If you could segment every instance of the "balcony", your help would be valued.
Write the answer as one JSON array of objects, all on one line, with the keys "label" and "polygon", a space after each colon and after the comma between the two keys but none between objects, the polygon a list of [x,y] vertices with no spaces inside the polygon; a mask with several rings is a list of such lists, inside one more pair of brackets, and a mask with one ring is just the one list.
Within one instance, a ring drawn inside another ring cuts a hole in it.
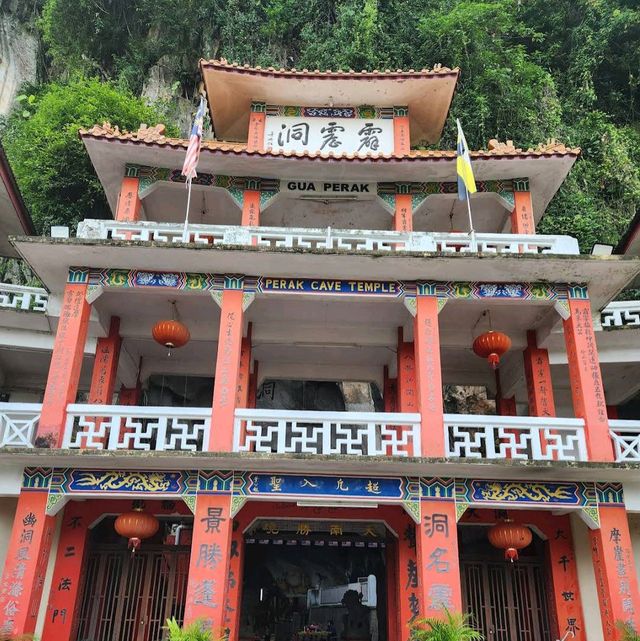
[{"label": "balcony", "polygon": [[[233,451],[237,453],[252,452],[259,453],[292,454],[421,457],[420,414],[357,412],[320,412],[250,409],[236,409]],[[73,450],[92,449],[114,451],[209,451],[210,408],[149,407],[70,404],[68,408],[62,448]],[[585,441],[584,422],[578,419],[444,414],[446,458],[469,460],[584,461],[588,460]],[[0,403],[0,448],[32,448],[41,410],[41,404]],[[612,438],[618,462],[640,461],[640,421],[610,421]]]},{"label": "balcony", "polygon": [[152,242],[171,245],[177,243],[192,243],[204,245],[226,245],[267,247],[276,249],[283,248],[358,251],[395,252],[420,252],[510,254],[547,254],[580,255],[577,240],[569,236],[503,234],[499,233],[477,233],[472,236],[466,233],[420,232],[401,232],[382,230],[350,230],[327,228],[247,227],[220,225],[188,225],[186,230],[182,224],[147,222],[126,223],[109,220],[85,220],[78,225],[77,237],[84,239],[119,240]]}]

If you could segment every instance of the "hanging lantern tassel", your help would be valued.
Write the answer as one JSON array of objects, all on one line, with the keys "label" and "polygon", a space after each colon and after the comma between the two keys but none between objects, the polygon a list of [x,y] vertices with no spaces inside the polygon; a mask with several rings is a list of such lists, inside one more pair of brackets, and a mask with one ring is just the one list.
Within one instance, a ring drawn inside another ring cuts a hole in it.
[{"label": "hanging lantern tassel", "polygon": [[500,357],[510,349],[511,345],[511,339],[505,334],[498,331],[490,330],[476,337],[473,343],[472,348],[475,354],[480,357],[487,359],[492,369],[496,370],[500,362]]},{"label": "hanging lantern tassel", "polygon": [[531,530],[527,527],[523,525],[514,523],[510,519],[492,526],[489,530],[488,535],[490,544],[499,549],[504,549],[505,555],[505,559],[513,563],[519,558],[518,551],[524,548],[531,544],[533,537]]},{"label": "hanging lantern tassel", "polygon": [[114,528],[118,534],[128,539],[128,546],[132,551],[132,556],[140,546],[143,539],[149,538],[155,535],[159,528],[159,521],[155,516],[145,513],[142,507],[134,507],[132,511],[120,515],[115,519]]}]

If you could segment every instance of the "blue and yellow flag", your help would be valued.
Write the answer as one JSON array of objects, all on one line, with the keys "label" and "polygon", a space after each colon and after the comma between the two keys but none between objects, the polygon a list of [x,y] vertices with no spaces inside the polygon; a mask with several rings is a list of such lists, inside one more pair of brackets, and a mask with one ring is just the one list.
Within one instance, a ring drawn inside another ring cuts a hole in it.
[{"label": "blue and yellow flag", "polygon": [[477,191],[468,148],[464,134],[459,120],[456,120],[457,124],[457,162],[456,167],[457,171],[458,193],[459,200],[467,200],[471,194]]}]

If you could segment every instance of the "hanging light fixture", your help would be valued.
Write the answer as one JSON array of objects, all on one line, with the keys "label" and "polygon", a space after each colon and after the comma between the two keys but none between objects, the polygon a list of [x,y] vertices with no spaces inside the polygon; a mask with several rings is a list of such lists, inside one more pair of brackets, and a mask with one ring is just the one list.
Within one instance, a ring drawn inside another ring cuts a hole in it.
[{"label": "hanging light fixture", "polygon": [[114,524],[114,528],[119,535],[128,539],[128,545],[132,550],[133,555],[143,540],[154,536],[158,530],[159,526],[159,522],[156,517],[143,511],[143,504],[136,503],[130,512],[123,513],[117,517]]},{"label": "hanging light fixture", "polygon": [[187,327],[179,320],[177,308],[175,301],[170,301],[173,312],[173,319],[159,321],[152,327],[152,335],[155,341],[169,349],[169,356],[171,353],[171,349],[182,347],[190,340],[190,333]]},{"label": "hanging light fixture", "polygon": [[527,526],[515,523],[510,519],[506,519],[502,522],[496,524],[489,529],[488,538],[491,545],[499,549],[503,549],[505,553],[505,558],[513,563],[518,557],[518,551],[526,547],[531,544],[533,537],[532,532]]},{"label": "hanging light fixture", "polygon": [[510,337],[504,333],[499,331],[494,331],[491,326],[491,318],[488,310],[482,314],[488,316],[489,322],[489,331],[477,336],[473,342],[472,347],[475,354],[482,358],[486,358],[493,369],[497,369],[500,361],[500,357],[510,349],[512,343]]}]

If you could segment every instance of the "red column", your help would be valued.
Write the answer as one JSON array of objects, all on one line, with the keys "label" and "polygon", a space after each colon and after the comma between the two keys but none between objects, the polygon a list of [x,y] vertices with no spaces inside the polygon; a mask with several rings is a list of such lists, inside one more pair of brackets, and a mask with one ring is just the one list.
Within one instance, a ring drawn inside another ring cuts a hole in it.
[{"label": "red column", "polygon": [[515,396],[505,398],[498,396],[496,399],[496,406],[497,414],[501,416],[517,416],[517,408],[516,403]]},{"label": "red column", "polygon": [[396,575],[397,579],[397,597],[398,607],[397,614],[399,627],[398,641],[410,641],[410,623],[420,616],[420,599],[419,576],[416,545],[416,524],[408,515],[403,514],[399,520],[399,537],[397,558],[398,562]]},{"label": "red column", "polygon": [[527,348],[523,351],[525,376],[527,385],[529,405],[529,416],[552,417],[556,415],[548,351],[537,346],[535,331],[527,331]]},{"label": "red column", "polygon": [[250,189],[245,189],[243,193],[243,202],[241,224],[243,226],[258,226],[260,223],[260,190]]},{"label": "red column", "polygon": [[250,380],[251,348],[251,329],[249,326],[248,336],[241,339],[241,345],[240,364],[238,376],[236,399],[236,407],[243,408],[248,407]]},{"label": "red column", "polygon": [[214,639],[221,638],[228,625],[224,622],[227,618],[226,597],[229,574],[232,532],[232,520],[230,516],[231,494],[215,493],[217,494],[198,494],[195,514],[184,620],[186,624],[201,620],[206,627],[212,630]]},{"label": "red column", "polygon": [[456,612],[462,612],[462,604],[455,502],[451,500],[439,500],[421,499],[422,525],[418,529],[417,541],[420,578],[420,591],[421,613],[422,617],[437,617],[442,616],[443,607]]},{"label": "red column", "polygon": [[139,184],[139,178],[135,177],[124,177],[122,183],[117,206],[115,220],[122,222],[135,222],[140,219],[141,209],[141,201],[138,194]]},{"label": "red column", "polygon": [[37,619],[54,527],[54,519],[46,515],[48,490],[29,490],[23,489],[20,494],[9,542],[0,588],[0,638],[33,634]]},{"label": "red column", "polygon": [[623,638],[616,624],[620,621],[631,623],[635,630],[640,630],[640,596],[626,510],[624,506],[601,506],[599,510],[600,518],[600,529],[590,531],[594,569],[605,641],[617,641]]},{"label": "red column", "polygon": [[136,385],[138,386],[131,388],[127,388],[122,386],[118,394],[118,404],[125,406],[136,406],[140,404],[141,393],[142,391],[140,385]]},{"label": "red column", "polygon": [[528,181],[525,183],[526,190],[520,191],[514,191],[514,208],[511,214],[511,231],[515,234],[535,234],[535,221],[533,211],[532,201]]},{"label": "red column", "polygon": [[436,296],[426,296],[418,295],[416,299],[416,315],[414,321],[415,356],[418,406],[421,416],[421,428],[422,456],[431,457],[445,457],[445,446],[443,420],[442,374],[441,369],[438,313],[438,301]]},{"label": "red column", "polygon": [[256,408],[257,396],[257,391],[258,373],[259,365],[258,361],[254,361],[253,366],[253,370],[250,374],[249,379],[249,390],[247,402],[247,408]]},{"label": "red column", "polygon": [[240,621],[244,564],[244,534],[243,532],[245,525],[236,519],[233,523],[233,529],[230,552],[229,570],[227,584],[227,596],[225,602],[225,629],[229,631],[227,638],[228,641],[238,641],[240,626]]},{"label": "red column", "polygon": [[66,417],[66,408],[69,403],[75,403],[79,381],[91,307],[86,300],[87,283],[66,283],[60,317],[56,334],[42,407],[42,412],[37,433],[36,447],[60,447],[64,432]]},{"label": "red column", "polygon": [[89,403],[107,405],[112,404],[117,372],[121,340],[119,334],[120,319],[116,317],[111,317],[109,332],[107,337],[98,338],[89,396]]},{"label": "red column", "polygon": [[608,418],[612,420],[617,420],[619,417],[618,406],[616,405],[607,405],[606,408]]},{"label": "red column", "polygon": [[548,538],[550,568],[553,587],[553,601],[555,608],[557,623],[557,634],[560,639],[570,630],[576,635],[571,638],[575,641],[586,641],[587,637],[584,622],[577,567],[569,517],[563,516],[553,518],[545,532]]},{"label": "red column", "polygon": [[79,602],[85,547],[90,525],[95,515],[85,502],[71,502],[65,507],[53,575],[41,641],[71,641],[75,636],[77,625],[77,613]]},{"label": "red column", "polygon": [[385,365],[384,370],[384,384],[383,393],[384,411],[392,413],[398,411],[397,404],[397,396],[398,392],[397,387],[397,379],[388,377],[388,369]]},{"label": "red column", "polygon": [[569,373],[575,417],[584,419],[585,425],[588,456],[590,461],[614,461],[613,447],[609,433],[605,399],[589,300],[569,298],[570,318],[563,321],[564,335],[568,359]]},{"label": "red column", "polygon": [[236,403],[236,397],[240,371],[241,352],[243,333],[243,291],[239,289],[225,289],[222,294],[220,324],[217,353],[213,399],[211,430],[209,445],[210,450],[214,448],[218,451],[231,451],[233,444],[234,418]]},{"label": "red column", "polygon": [[414,345],[410,342],[405,342],[403,339],[402,329],[399,329],[397,356],[397,411],[407,413],[415,413],[419,411],[417,399],[415,361]]},{"label": "red column", "polygon": [[394,130],[394,155],[407,155],[410,151],[410,127],[407,107],[394,107],[394,116],[393,120]]},{"label": "red column", "polygon": [[409,232],[413,231],[413,225],[412,198],[410,194],[402,193],[397,193],[395,196],[394,231]]},{"label": "red column", "polygon": [[253,103],[251,106],[247,143],[247,151],[251,152],[264,150],[264,140],[266,120],[266,106],[262,103]]},{"label": "red column", "polygon": [[398,566],[397,553],[397,541],[388,541],[385,554],[386,570],[386,585],[387,607],[387,637],[388,641],[399,638],[399,631],[398,589],[397,570]]}]

